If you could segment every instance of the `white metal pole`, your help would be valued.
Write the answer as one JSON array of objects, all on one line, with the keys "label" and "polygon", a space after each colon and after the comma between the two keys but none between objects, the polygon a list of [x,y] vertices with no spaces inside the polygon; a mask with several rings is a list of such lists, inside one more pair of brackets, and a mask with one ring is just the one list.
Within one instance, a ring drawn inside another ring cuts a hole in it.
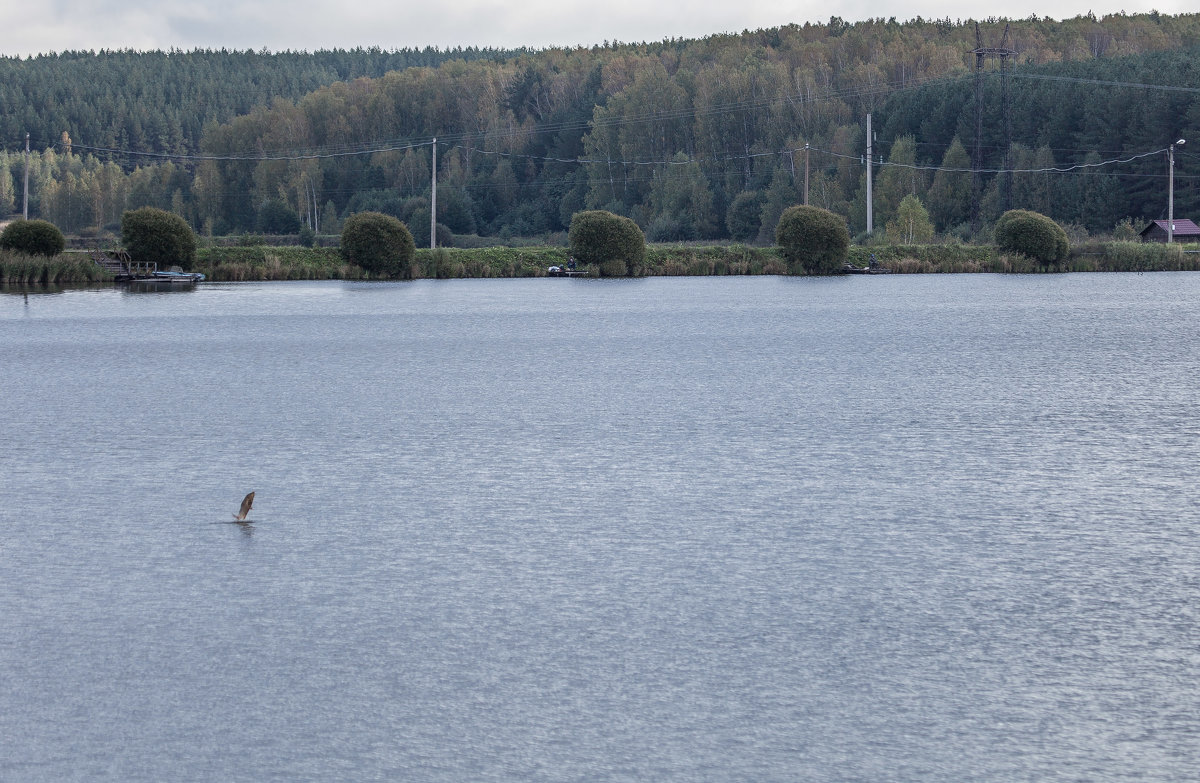
[{"label": "white metal pole", "polygon": [[872,183],[872,116],[869,112],[866,116],[867,148],[866,183],[866,231],[869,236],[873,231],[873,206]]},{"label": "white metal pole", "polygon": [[434,136],[432,147],[432,164],[431,187],[431,226],[430,249],[435,251],[436,247],[436,217],[437,203],[436,198],[437,178],[436,174],[437,168],[437,140]]},{"label": "white metal pole", "polygon": [[804,185],[804,192],[803,205],[809,205],[809,160],[810,151],[808,142],[805,143],[805,162]]},{"label": "white metal pole", "polygon": [[1168,203],[1168,232],[1167,244],[1173,243],[1174,226],[1173,213],[1173,171],[1174,167],[1173,154],[1175,143],[1169,144],[1169,170]]},{"label": "white metal pole", "polygon": [[23,213],[23,218],[28,221],[29,181],[30,155],[30,134],[26,133],[26,140],[24,170],[24,190]]}]

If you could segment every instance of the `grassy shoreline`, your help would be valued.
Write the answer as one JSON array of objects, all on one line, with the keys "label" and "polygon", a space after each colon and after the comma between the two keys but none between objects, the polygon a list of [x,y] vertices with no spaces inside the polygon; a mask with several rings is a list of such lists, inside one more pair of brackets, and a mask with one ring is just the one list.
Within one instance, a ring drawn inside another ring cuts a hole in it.
[{"label": "grassy shoreline", "polygon": [[[1074,247],[1066,263],[1046,267],[1021,255],[1000,254],[993,245],[856,246],[850,247],[848,262],[865,267],[873,254],[881,266],[900,274],[1200,271],[1200,252],[1184,252],[1183,246],[1133,242],[1089,242]],[[200,271],[213,282],[318,279],[371,279],[371,275],[344,260],[336,248],[251,246],[201,248],[190,271]],[[409,277],[431,279],[545,277],[550,266],[565,264],[569,256],[566,247],[535,247],[417,249]],[[786,275],[787,266],[779,248],[738,245],[700,246],[648,245],[644,262],[634,273],[640,276]],[[85,253],[69,251],[48,259],[0,251],[0,286],[38,286],[111,282],[112,276],[95,265]]]}]

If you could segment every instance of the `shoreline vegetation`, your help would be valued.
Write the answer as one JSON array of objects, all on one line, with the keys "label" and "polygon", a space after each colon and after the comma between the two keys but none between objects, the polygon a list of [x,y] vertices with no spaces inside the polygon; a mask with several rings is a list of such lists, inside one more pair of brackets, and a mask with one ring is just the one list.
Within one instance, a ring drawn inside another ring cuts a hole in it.
[{"label": "shoreline vegetation", "polygon": [[[1126,241],[1097,241],[1076,245],[1063,263],[1046,265],[1017,254],[1002,253],[993,245],[858,245],[850,247],[847,261],[856,266],[867,266],[873,253],[879,265],[898,274],[1200,271],[1200,247]],[[336,279],[355,280],[382,279],[346,261],[337,248],[256,245],[239,247],[218,246],[200,247],[189,271],[203,272],[210,282]],[[417,249],[410,269],[400,279],[505,278],[546,276],[550,266],[563,266],[568,260],[568,248],[556,246]],[[788,269],[780,248],[742,245],[699,245],[647,244],[644,261],[631,276],[785,275]],[[69,250],[47,259],[0,250],[0,286],[55,286],[112,282],[112,276],[94,263],[86,252]],[[591,276],[599,276],[599,269],[587,268]]]}]

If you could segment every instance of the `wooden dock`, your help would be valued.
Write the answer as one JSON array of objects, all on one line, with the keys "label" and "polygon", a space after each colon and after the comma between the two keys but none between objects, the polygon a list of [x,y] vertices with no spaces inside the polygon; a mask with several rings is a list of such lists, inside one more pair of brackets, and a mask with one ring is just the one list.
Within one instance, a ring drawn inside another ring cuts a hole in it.
[{"label": "wooden dock", "polygon": [[100,267],[113,274],[116,281],[122,282],[153,279],[157,272],[157,264],[153,262],[133,262],[127,252],[123,250],[101,251],[97,250],[90,253],[90,258]]}]

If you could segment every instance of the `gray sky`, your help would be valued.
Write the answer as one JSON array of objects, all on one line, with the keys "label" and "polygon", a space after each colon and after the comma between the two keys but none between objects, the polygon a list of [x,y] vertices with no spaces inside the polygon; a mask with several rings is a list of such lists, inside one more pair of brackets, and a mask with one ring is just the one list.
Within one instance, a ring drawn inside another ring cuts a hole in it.
[{"label": "gray sky", "polygon": [[292,50],[378,46],[387,49],[432,46],[546,47],[560,45],[589,45],[607,40],[656,41],[671,37],[695,38],[710,34],[826,20],[833,14],[852,22],[872,17],[968,18],[1050,16],[1059,20],[1092,11],[1096,14],[1157,10],[1169,14],[1195,11],[1195,3],[1182,0],[1001,0],[957,2],[942,0],[695,0],[689,3],[669,4],[640,0],[447,0],[440,2],[404,0],[53,0],[38,5],[21,0],[0,0],[0,54],[12,56],[73,49],[177,49],[210,48]]}]

